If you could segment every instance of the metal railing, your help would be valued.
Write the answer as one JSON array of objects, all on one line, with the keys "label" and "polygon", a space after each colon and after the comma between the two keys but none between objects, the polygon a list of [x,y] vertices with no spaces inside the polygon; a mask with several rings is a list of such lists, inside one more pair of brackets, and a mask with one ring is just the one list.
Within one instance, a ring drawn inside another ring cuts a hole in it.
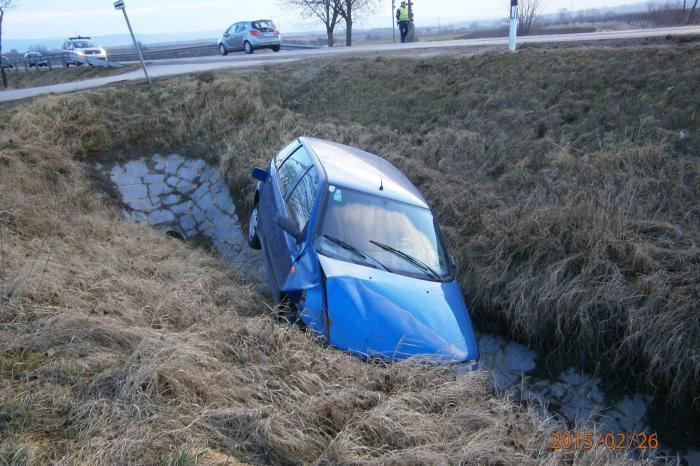
[{"label": "metal railing", "polygon": [[[80,56],[76,54],[51,54],[43,55],[39,58],[28,58],[30,59],[4,57],[2,66],[8,71],[51,70],[57,67],[66,68],[77,63],[107,68],[115,68],[124,66],[121,62],[134,61],[138,59],[135,51],[111,53],[108,60],[86,56]],[[218,55],[218,45],[213,42],[209,44],[179,47],[157,50],[143,50],[144,59],[152,60],[196,57]],[[316,49],[321,47],[313,45],[306,45],[290,43],[282,43],[282,50]]]},{"label": "metal railing", "polygon": [[42,70],[40,69],[52,70],[56,67],[68,67],[72,64],[81,64],[107,68],[115,68],[125,66],[119,63],[109,60],[85,56],[60,54],[55,54],[51,55],[45,55],[35,58],[17,58],[3,57],[2,64],[6,71],[35,70]]},{"label": "metal railing", "polygon": [[[187,58],[218,55],[218,44],[212,41],[212,43],[153,50],[141,49],[144,59],[149,60],[171,59],[178,58]],[[127,51],[110,53],[110,58],[119,61],[137,61],[138,57],[134,49]],[[310,49],[316,49],[321,47],[313,45],[303,45],[283,42],[281,48],[285,50]]]}]

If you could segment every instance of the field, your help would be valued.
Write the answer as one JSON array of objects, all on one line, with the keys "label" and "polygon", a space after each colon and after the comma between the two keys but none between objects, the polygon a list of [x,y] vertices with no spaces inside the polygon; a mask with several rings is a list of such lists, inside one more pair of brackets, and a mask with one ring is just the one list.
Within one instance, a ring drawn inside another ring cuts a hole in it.
[{"label": "field", "polygon": [[91,173],[94,166],[172,150],[217,164],[244,212],[251,207],[250,167],[263,164],[290,139],[302,135],[329,138],[383,155],[419,185],[435,209],[460,268],[460,280],[478,327],[498,330],[545,352],[551,365],[575,364],[656,394],[665,416],[686,431],[699,410],[696,387],[700,385],[700,251],[700,170],[699,83],[700,48],[688,43],[669,47],[543,50],[420,59],[357,59],[308,62],[244,74],[215,73],[158,81],[156,85],[125,84],[78,94],[44,97],[0,109],[0,459],[9,464],[48,463],[224,464],[228,457],[242,462],[284,464],[620,464],[620,452],[548,449],[549,433],[568,427],[538,419],[531,410],[490,392],[479,372],[457,378],[448,370],[407,362],[391,365],[367,363],[320,345],[310,336],[275,319],[266,296],[206,251],[121,220],[118,203]]}]

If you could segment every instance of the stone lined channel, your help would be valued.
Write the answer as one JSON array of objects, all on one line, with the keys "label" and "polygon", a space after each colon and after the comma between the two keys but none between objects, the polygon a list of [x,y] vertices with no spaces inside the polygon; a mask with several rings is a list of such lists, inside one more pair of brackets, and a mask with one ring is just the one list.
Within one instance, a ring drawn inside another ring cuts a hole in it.
[{"label": "stone lined channel", "polygon": [[[211,245],[218,255],[236,267],[246,271],[246,276],[264,287],[265,273],[260,252],[249,249],[227,185],[214,169],[201,159],[188,159],[176,154],[165,156],[157,154],[115,166],[107,174],[116,186],[123,202],[128,208],[123,211],[124,217],[132,221],[149,224],[163,233]],[[544,379],[533,376],[537,368],[538,354],[519,344],[492,334],[477,334],[481,356],[480,367],[489,371],[492,385],[499,390],[505,391],[516,400],[534,403],[542,417],[551,417],[554,412],[572,423],[576,421],[594,423],[598,430],[611,433],[654,432],[649,425],[648,412],[653,400],[650,396],[639,394],[628,395],[619,400],[611,401],[606,396],[603,382],[600,378],[581,373],[572,368],[563,372],[553,379]],[[689,450],[680,454],[686,464],[700,466],[700,450]]]},{"label": "stone lined channel", "polygon": [[186,159],[176,154],[165,156],[157,154],[150,157],[115,165],[108,174],[120,193],[123,203],[129,207],[122,212],[125,218],[140,223],[150,224],[163,233],[186,240],[193,240],[212,246],[218,255],[233,265],[245,271],[247,276],[260,283],[264,281],[265,274],[260,253],[249,248],[246,237],[242,234],[239,219],[227,185],[214,169],[201,159]]}]

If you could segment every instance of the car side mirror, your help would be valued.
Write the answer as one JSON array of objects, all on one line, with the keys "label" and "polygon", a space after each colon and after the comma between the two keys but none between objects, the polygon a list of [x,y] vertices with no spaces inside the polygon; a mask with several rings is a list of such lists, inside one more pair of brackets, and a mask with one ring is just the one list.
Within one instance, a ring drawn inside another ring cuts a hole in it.
[{"label": "car side mirror", "polygon": [[303,235],[298,226],[296,222],[290,218],[285,216],[277,216],[277,225],[284,231],[294,238],[298,245],[303,241]]},{"label": "car side mirror", "polygon": [[266,182],[269,176],[269,172],[263,169],[256,167],[252,170],[251,176],[252,178],[262,182]]}]

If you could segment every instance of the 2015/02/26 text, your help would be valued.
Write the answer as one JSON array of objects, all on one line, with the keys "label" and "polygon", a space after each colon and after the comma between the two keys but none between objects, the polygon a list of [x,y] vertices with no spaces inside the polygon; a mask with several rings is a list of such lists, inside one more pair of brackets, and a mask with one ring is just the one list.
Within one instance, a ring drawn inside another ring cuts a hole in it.
[{"label": "2015/02/26 text", "polygon": [[550,449],[588,449],[599,448],[628,450],[633,449],[655,449],[659,447],[658,434],[654,433],[639,432],[625,433],[602,432],[595,434],[591,432],[586,433],[576,432],[565,432],[561,433],[555,432],[549,436],[553,441]]}]

